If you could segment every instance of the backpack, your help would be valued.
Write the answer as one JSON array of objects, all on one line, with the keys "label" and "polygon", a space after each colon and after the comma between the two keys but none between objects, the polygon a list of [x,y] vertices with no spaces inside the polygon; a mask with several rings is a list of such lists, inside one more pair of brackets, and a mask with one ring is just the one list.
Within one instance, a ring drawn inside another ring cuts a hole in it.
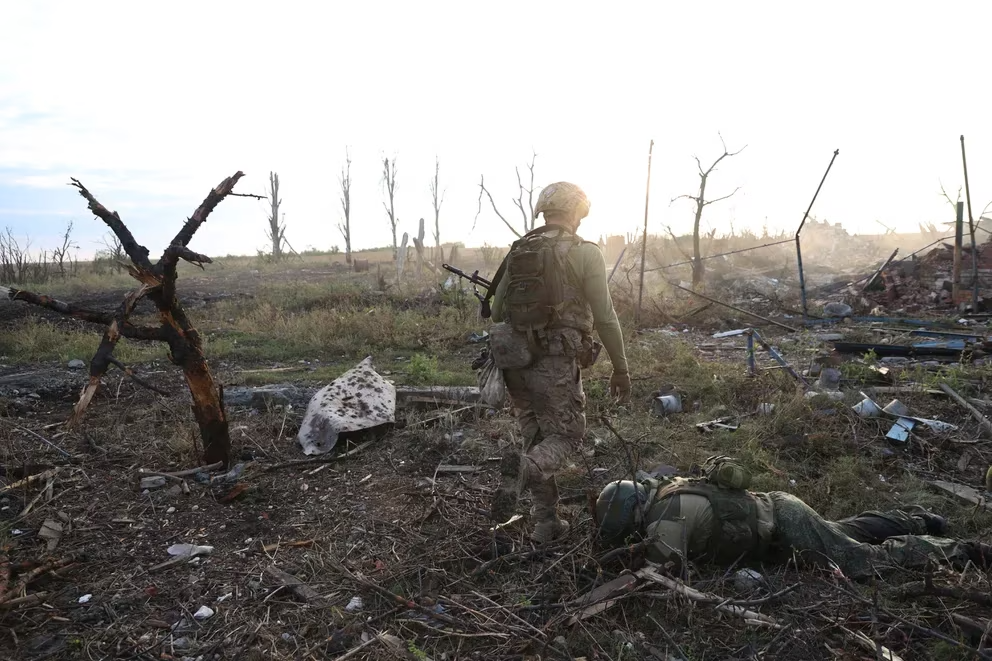
[{"label": "backpack", "polygon": [[543,330],[552,326],[557,320],[566,301],[567,253],[581,240],[561,228],[545,226],[529,233],[512,244],[511,249],[506,258],[506,270],[505,275],[508,279],[504,305],[506,319],[514,330],[524,332]]}]

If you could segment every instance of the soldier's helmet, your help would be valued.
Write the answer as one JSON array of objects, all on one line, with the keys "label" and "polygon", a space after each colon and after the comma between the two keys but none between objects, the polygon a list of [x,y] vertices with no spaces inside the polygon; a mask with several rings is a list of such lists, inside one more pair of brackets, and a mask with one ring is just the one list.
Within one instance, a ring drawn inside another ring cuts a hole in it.
[{"label": "soldier's helmet", "polygon": [[568,214],[575,214],[575,220],[581,220],[588,216],[591,205],[584,191],[574,184],[567,182],[556,182],[545,187],[541,192],[534,210],[534,219],[543,212],[556,212]]},{"label": "soldier's helmet", "polygon": [[596,511],[600,526],[600,539],[606,542],[619,543],[639,531],[642,524],[643,509],[647,507],[648,495],[647,489],[642,485],[629,480],[620,480],[608,483],[597,499]]}]

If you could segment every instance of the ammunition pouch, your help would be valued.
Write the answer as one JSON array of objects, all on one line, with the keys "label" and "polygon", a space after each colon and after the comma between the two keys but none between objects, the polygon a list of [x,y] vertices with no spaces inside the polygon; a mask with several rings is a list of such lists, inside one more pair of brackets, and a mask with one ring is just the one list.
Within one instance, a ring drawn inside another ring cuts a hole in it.
[{"label": "ammunition pouch", "polygon": [[496,323],[489,329],[490,352],[495,366],[500,369],[520,369],[528,367],[534,362],[535,353],[532,349],[532,343],[528,341],[527,334],[515,330],[508,323]]}]

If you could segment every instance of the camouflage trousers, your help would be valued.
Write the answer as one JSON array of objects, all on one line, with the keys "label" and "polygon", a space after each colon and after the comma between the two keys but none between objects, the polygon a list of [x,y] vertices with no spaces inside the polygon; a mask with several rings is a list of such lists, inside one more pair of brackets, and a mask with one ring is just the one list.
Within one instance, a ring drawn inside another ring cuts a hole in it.
[{"label": "camouflage trousers", "polygon": [[[905,568],[923,567],[930,559],[951,563],[965,563],[970,557],[967,545],[957,540],[926,535],[923,521],[902,512],[870,513],[839,522],[826,521],[814,510],[801,500],[785,492],[770,492],[774,508],[774,523],[773,546],[781,554],[795,553],[798,559],[809,564],[825,566],[832,560],[849,578],[864,578],[900,567]],[[877,532],[866,528],[857,521],[880,516],[884,521],[882,527],[888,527],[888,531],[881,534],[898,533],[883,540]],[[879,543],[865,543],[869,538]]]},{"label": "camouflage trousers", "polygon": [[504,370],[506,389],[514,409],[523,439],[523,459],[518,489],[530,488],[539,518],[554,516],[558,499],[558,492],[555,476],[578,451],[585,432],[585,398],[582,387],[581,372],[575,357],[566,355],[542,355],[530,366],[524,369]]}]

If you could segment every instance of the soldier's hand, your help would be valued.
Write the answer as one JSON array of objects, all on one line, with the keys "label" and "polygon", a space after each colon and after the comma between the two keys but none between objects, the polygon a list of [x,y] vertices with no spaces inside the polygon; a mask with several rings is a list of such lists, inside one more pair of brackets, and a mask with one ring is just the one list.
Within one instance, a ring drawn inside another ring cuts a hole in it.
[{"label": "soldier's hand", "polygon": [[611,396],[617,399],[621,403],[626,403],[630,397],[631,391],[631,380],[628,372],[620,373],[614,372],[610,380],[610,392]]}]

